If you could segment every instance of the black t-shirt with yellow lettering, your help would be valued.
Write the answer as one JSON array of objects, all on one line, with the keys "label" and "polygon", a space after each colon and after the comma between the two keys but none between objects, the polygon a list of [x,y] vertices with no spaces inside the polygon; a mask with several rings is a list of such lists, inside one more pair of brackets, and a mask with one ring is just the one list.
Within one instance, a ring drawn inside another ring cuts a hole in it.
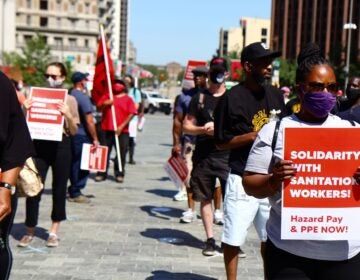
[{"label": "black t-shirt with yellow lettering", "polygon": [[[269,121],[270,111],[273,110],[280,111],[277,115],[280,119],[288,114],[284,102],[283,97],[280,90],[271,86],[265,86],[261,92],[255,93],[251,91],[241,84],[233,87],[224,94],[219,101],[214,114],[215,120],[215,130],[214,135],[216,144],[221,144],[229,142],[233,137],[251,132],[258,131]],[[239,174],[243,173],[252,144],[251,142],[249,145],[230,150],[229,165],[232,171]]]}]

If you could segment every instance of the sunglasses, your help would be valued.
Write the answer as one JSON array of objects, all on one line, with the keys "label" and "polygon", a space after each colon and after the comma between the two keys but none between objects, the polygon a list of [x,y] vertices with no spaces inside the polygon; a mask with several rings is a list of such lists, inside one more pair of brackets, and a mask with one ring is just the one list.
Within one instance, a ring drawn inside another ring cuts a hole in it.
[{"label": "sunglasses", "polygon": [[310,82],[306,84],[307,85],[311,92],[318,92],[322,91],[326,88],[328,92],[332,93],[333,94],[337,94],[339,89],[339,84],[337,83],[330,83],[326,85],[324,84],[326,83]]},{"label": "sunglasses", "polygon": [[58,76],[59,77],[62,75],[54,75],[48,74],[44,74],[44,76],[47,80],[50,76],[53,80],[56,80]]}]

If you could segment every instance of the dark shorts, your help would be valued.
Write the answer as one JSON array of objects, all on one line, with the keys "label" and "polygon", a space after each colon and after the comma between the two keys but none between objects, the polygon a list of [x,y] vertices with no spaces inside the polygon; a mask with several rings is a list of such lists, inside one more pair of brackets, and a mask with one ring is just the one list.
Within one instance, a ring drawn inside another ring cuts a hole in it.
[{"label": "dark shorts", "polygon": [[351,280],[360,279],[360,254],[350,259],[342,261],[331,261],[310,259],[294,255],[278,248],[268,239],[266,244],[265,255],[265,268],[268,280],[292,279],[301,280]]},{"label": "dark shorts", "polygon": [[226,188],[225,187],[226,182],[229,172],[228,163],[227,159],[209,158],[193,162],[193,169],[191,173],[190,184],[193,193],[193,197],[195,201],[208,201],[213,199],[214,194],[216,186],[216,179],[218,178],[220,182],[222,190]]}]

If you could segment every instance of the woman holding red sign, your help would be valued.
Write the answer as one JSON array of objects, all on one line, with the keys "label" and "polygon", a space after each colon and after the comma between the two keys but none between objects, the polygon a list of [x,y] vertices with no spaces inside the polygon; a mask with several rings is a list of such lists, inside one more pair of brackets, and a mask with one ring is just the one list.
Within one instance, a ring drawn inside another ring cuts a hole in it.
[{"label": "woman holding red sign", "polygon": [[[59,102],[58,107],[58,111],[64,115],[64,124],[62,137],[62,141],[36,140],[33,141],[36,152],[34,159],[39,172],[42,178],[43,183],[45,183],[47,172],[51,166],[52,172],[52,191],[53,203],[51,217],[52,223],[50,228],[46,246],[51,247],[57,247],[59,243],[58,233],[61,221],[66,220],[66,213],[65,209],[66,201],[67,183],[70,175],[71,155],[71,145],[70,136],[76,134],[78,124],[80,123],[76,100],[72,95],[67,95],[66,102]],[[26,217],[25,221],[26,229],[26,234],[23,236],[18,245],[20,247],[28,247],[33,240],[35,232],[35,228],[38,222],[39,208],[42,192],[34,197],[26,197]],[[44,75],[47,81],[49,88],[62,88],[64,82],[67,75],[66,67],[61,62],[54,62],[48,65]],[[28,110],[32,104],[32,100],[28,99],[24,104]]]},{"label": "woman holding red sign", "polygon": [[[297,171],[291,160],[283,159],[284,147],[283,143],[285,127],[317,127],[340,128],[358,126],[329,113],[335,105],[338,88],[333,67],[321,54],[319,47],[314,44],[308,44],[300,53],[298,57],[298,66],[296,72],[296,90],[301,103],[301,109],[299,113],[286,117],[279,123],[278,132],[274,133],[277,122],[271,122],[264,126],[257,136],[249,155],[243,179],[244,188],[248,194],[258,198],[268,197],[272,207],[267,225],[268,238],[265,256],[265,264],[266,276],[267,280],[280,279],[324,279],[329,280],[360,279],[360,240],[310,240],[288,239],[281,238],[281,232],[283,215],[282,198],[282,182],[297,176]],[[356,172],[353,177],[358,180],[360,176],[360,172]]]}]

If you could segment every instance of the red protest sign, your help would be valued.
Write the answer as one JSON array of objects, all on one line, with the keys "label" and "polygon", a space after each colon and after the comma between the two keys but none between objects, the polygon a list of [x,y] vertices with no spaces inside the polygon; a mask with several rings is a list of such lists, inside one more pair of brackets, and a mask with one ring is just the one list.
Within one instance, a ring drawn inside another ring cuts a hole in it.
[{"label": "red protest sign", "polygon": [[201,61],[189,60],[185,71],[182,83],[182,87],[185,88],[189,89],[194,87],[193,75],[192,70],[199,66],[206,66],[207,64],[207,62],[205,61]]}]

